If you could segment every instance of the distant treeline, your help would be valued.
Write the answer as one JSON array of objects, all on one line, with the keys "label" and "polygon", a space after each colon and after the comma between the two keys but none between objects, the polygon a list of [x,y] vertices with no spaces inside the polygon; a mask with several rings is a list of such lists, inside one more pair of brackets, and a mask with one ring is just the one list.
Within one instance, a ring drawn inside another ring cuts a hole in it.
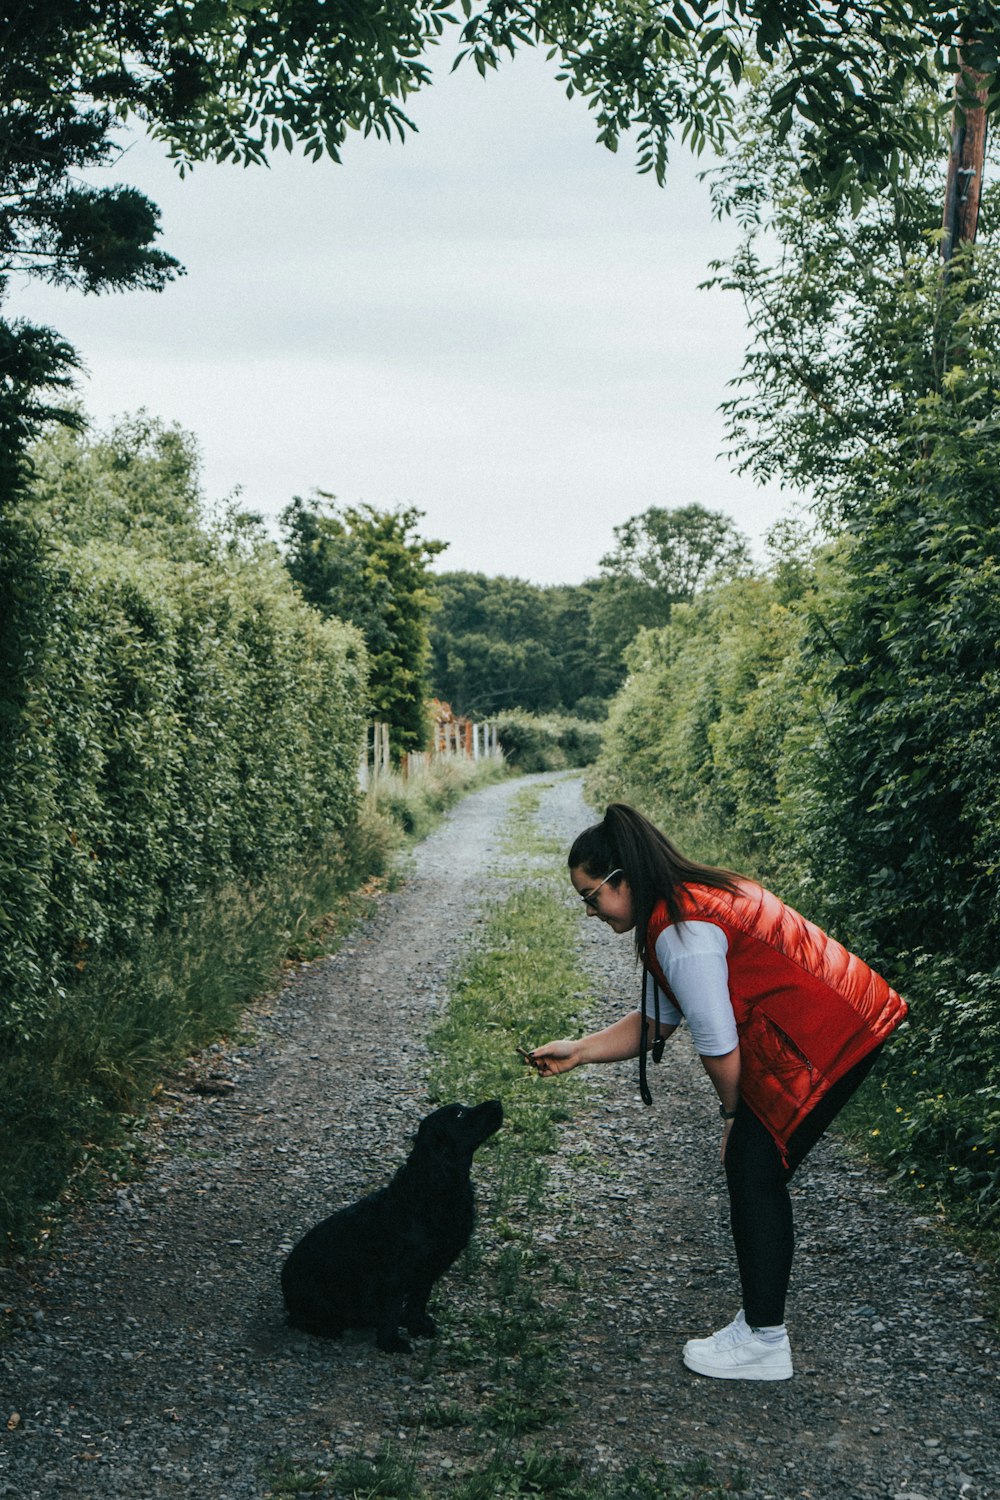
[{"label": "distant treeline", "polygon": [[623,651],[641,628],[665,624],[675,604],[690,601],[711,578],[734,575],[749,568],[748,545],[729,518],[695,503],[675,508],[653,506],[614,528],[614,546],[600,561],[598,576],[579,585],[538,586],[517,578],[469,572],[444,572],[434,580],[439,607],[431,619],[432,677],[435,693],[462,713],[492,713],[504,707],[539,712],[563,711],[586,719],[603,719],[608,701],[627,673]]},{"label": "distant treeline", "polygon": [[431,678],[435,696],[451,704],[458,713],[487,717],[508,709],[521,709],[539,713],[561,711],[585,718],[603,718],[607,700],[622,680],[623,664],[610,663],[594,640],[591,610],[600,585],[594,582],[576,586],[539,586],[518,578],[457,571],[440,573],[435,580],[435,593],[440,606],[431,619]]},{"label": "distant treeline", "polygon": [[296,498],[282,515],[286,564],[305,598],[322,613],[354,623],[363,633],[369,654],[372,698],[377,713],[388,721],[403,748],[418,749],[425,731],[424,704],[429,696],[447,703],[459,714],[482,718],[507,710],[599,720],[625,675],[624,649],[640,628],[667,623],[674,604],[689,601],[709,579],[744,572],[749,565],[748,545],[728,517],[697,504],[670,509],[654,506],[614,528],[614,548],[600,560],[598,576],[579,585],[540,586],[519,578],[464,571],[430,572],[429,565],[447,544],[421,536],[421,512],[409,507],[385,512],[366,505],[340,506],[332,496],[318,493],[309,499]]}]

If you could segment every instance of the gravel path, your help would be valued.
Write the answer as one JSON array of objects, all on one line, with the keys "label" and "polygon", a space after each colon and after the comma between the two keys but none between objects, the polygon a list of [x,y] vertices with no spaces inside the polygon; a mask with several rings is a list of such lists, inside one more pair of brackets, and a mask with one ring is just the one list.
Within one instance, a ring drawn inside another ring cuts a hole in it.
[{"label": "gravel path", "polygon": [[[473,1463],[483,1440],[473,1427],[423,1431],[414,1414],[444,1395],[474,1411],[481,1392],[461,1369],[448,1373],[446,1334],[434,1359],[385,1357],[359,1338],[331,1344],[286,1330],[276,1278],[287,1246],[317,1217],[389,1176],[426,1108],[424,1036],[503,872],[515,873],[499,830],[522,781],[493,786],[465,800],[415,855],[411,875],[337,956],[294,972],[257,1023],[253,1040],[205,1060],[223,1093],[177,1097],[151,1134],[152,1159],[141,1181],[118,1188],[66,1230],[47,1259],[0,1274],[0,1299],[14,1310],[0,1388],[0,1495],[39,1500],[65,1492],[130,1500],[198,1494],[209,1500],[264,1500],[272,1473],[290,1458],[315,1468],[393,1440],[418,1451],[422,1479]],[[655,1106],[643,1109],[631,1064],[595,1070],[551,1167],[550,1188],[536,1231],[580,1277],[580,1289],[551,1288],[567,1314],[569,1415],[538,1439],[597,1470],[650,1456],[684,1465],[705,1458],[719,1479],[740,1471],[747,1500],[1000,1499],[1000,1351],[974,1265],[888,1194],[878,1175],[824,1142],[800,1173],[797,1208],[799,1244],[789,1316],[797,1378],[780,1386],[706,1381],[684,1372],[678,1354],[684,1339],[726,1323],[738,1304],[718,1157],[718,1122],[708,1083],[686,1043],[676,1039],[651,1077]],[[601,996],[594,1020],[611,1019],[636,987],[629,946],[597,923],[581,923],[581,952]],[[542,829],[563,844],[590,818],[574,777],[543,781]],[[489,1238],[488,1172],[482,1179],[480,1236]]]}]

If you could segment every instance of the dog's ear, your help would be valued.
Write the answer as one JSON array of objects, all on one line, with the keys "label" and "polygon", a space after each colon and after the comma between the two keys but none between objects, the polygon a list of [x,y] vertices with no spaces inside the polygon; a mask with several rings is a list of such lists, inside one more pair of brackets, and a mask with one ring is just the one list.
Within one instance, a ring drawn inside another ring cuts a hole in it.
[{"label": "dog's ear", "polygon": [[442,1110],[436,1110],[422,1119],[418,1127],[414,1140],[415,1147],[421,1149],[432,1149],[441,1133],[441,1120]]}]

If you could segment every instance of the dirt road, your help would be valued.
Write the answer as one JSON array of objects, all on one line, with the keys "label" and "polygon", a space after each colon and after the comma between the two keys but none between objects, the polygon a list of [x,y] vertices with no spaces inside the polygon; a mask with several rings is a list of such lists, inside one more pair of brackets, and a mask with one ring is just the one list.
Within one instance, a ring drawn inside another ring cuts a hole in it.
[{"label": "dirt road", "polygon": [[[478,1436],[467,1426],[415,1432],[413,1412],[446,1392],[474,1412],[477,1392],[445,1377],[446,1347],[431,1379],[417,1357],[383,1357],[367,1342],[326,1343],[285,1329],[276,1277],[288,1244],[319,1213],[348,1200],[398,1164],[425,1105],[426,1034],[501,873],[517,873],[499,833],[520,782],[496,785],[467,799],[417,851],[409,877],[337,956],[293,973],[250,1038],[210,1059],[222,1093],[177,1098],[156,1132],[148,1170],[69,1226],[47,1260],[2,1275],[0,1298],[14,1309],[12,1338],[0,1348],[0,1495],[42,1500],[61,1493],[132,1500],[198,1494],[209,1500],[264,1500],[274,1472],[290,1459],[309,1465],[391,1441],[417,1447],[425,1484],[473,1462]],[[681,1343],[729,1320],[738,1304],[717,1155],[719,1121],[704,1077],[686,1042],[675,1039],[653,1077],[654,1108],[640,1104],[632,1064],[591,1071],[585,1100],[565,1129],[537,1230],[580,1275],[566,1309],[568,1416],[539,1439],[598,1471],[649,1455],[681,1464],[703,1459],[719,1479],[739,1473],[749,1500],[1000,1498],[1000,1354],[975,1267],[939,1236],[934,1224],[895,1202],[879,1176],[825,1142],[803,1170],[796,1196],[799,1246],[788,1318],[798,1374],[786,1385],[707,1382],[682,1370]],[[580,946],[595,983],[595,1018],[618,1015],[636,987],[629,946],[597,923],[580,923]],[[563,845],[590,817],[574,777],[546,781],[539,818]],[[489,1196],[481,1195],[481,1235],[489,1235]]]}]

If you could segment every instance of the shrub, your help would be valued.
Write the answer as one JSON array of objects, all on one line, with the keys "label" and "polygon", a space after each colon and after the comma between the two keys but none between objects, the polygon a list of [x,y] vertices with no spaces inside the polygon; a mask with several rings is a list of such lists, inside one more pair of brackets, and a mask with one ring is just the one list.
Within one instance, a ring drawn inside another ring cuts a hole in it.
[{"label": "shrub", "polygon": [[307,606],[250,517],[210,526],[202,515],[191,441],[144,418],[89,446],[62,435],[38,451],[34,491],[0,520],[0,1241],[22,1249],[56,1208],[67,1181],[121,1137],[122,1111],[139,1108],[162,1068],[234,1026],[248,1003],[273,983],[286,957],[328,952],[335,923],[345,924],[402,840],[400,824],[422,828],[471,781],[503,766],[443,766],[400,791],[397,822],[358,790],[358,756],[367,713],[366,654],[358,631]]},{"label": "shrub", "polygon": [[758,876],[791,878],[784,801],[781,785],[786,743],[814,730],[815,718],[798,648],[803,634],[802,602],[767,578],[744,578],[703,593],[692,604],[675,606],[669,626],[640,633],[628,652],[629,677],[611,707],[602,750],[588,777],[588,792],[594,802],[631,800],[700,858],[734,865]]},{"label": "shrub", "polygon": [[[976,523],[975,490],[925,483],[933,461],[922,455],[919,506],[893,494],[868,522],[871,534],[820,553],[798,597],[782,600],[770,580],[740,580],[675,611],[668,628],[642,634],[630,651],[630,676],[611,708],[603,750],[587,781],[591,800],[632,799],[693,855],[755,874],[885,973],[911,1003],[910,1018],[885,1051],[883,1093],[866,1089],[849,1115],[865,1141],[923,1201],[946,1204],[954,1220],[981,1232],[996,1230],[1000,1112],[997,1108],[1000,977],[995,966],[997,840],[995,523],[985,503]],[[938,443],[933,455],[954,481],[953,451]],[[981,442],[971,463],[995,473]]]},{"label": "shrub", "polygon": [[371,783],[366,805],[369,813],[387,820],[408,838],[421,839],[431,831],[441,814],[469,792],[505,774],[504,762],[498,759],[486,758],[477,761],[459,756],[441,756],[432,758],[408,775],[394,773],[377,777]]},{"label": "shrub", "polygon": [[504,754],[511,766],[524,773],[562,769],[590,764],[596,757],[601,745],[601,726],[578,718],[558,715],[538,716],[519,710],[508,710],[497,717],[497,732]]},{"label": "shrub", "polygon": [[95,960],[113,960],[168,926],[183,924],[210,890],[305,860],[353,820],[357,803],[356,762],[364,715],[364,652],[351,628],[323,621],[297,598],[278,564],[222,558],[200,563],[139,556],[122,548],[62,545],[42,524],[8,519],[0,585],[6,606],[2,646],[3,793],[0,803],[0,924],[4,937],[2,1030],[22,1036],[35,1034],[54,1003],[71,991]]}]

